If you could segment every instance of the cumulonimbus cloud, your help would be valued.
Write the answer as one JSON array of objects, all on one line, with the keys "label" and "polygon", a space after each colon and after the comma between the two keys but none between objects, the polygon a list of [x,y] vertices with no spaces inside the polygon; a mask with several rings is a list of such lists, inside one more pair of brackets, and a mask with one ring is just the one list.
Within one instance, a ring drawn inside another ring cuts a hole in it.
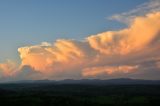
[{"label": "cumulonimbus cloud", "polygon": [[[127,59],[134,57],[136,61],[140,60],[141,56],[146,55],[145,59],[155,56],[148,50],[153,49],[158,50],[160,42],[159,40],[160,26],[160,12],[155,12],[142,17],[136,17],[132,25],[128,28],[117,31],[109,31],[87,37],[85,40],[81,41],[61,39],[56,41],[54,44],[44,43],[39,45],[22,47],[18,49],[22,61],[22,65],[28,65],[32,67],[36,70],[38,70],[45,74],[49,73],[55,74],[60,72],[63,73],[70,71],[77,71],[77,73],[82,73],[83,76],[83,69],[91,69],[84,75],[93,75],[88,72],[94,73],[91,71],[97,69],[98,73],[104,72],[99,70],[102,68],[92,68],[95,67],[105,67],[105,71],[110,70],[106,74],[113,72],[118,69],[120,69],[115,67],[134,67],[140,64],[138,63],[134,64]],[[121,68],[122,72],[128,72],[131,70],[126,70],[126,68]],[[120,57],[122,62],[118,62]],[[143,53],[144,50],[148,53]],[[110,65],[114,68],[110,68],[109,64]]]},{"label": "cumulonimbus cloud", "polygon": [[[31,71],[27,72],[29,76],[44,76],[44,78],[48,78],[53,79],[58,77],[65,78],[74,78],[76,75],[76,78],[93,77],[100,75],[113,75],[117,73],[127,74],[132,73],[136,75],[141,72],[145,73],[145,70],[152,69],[151,71],[158,71],[159,64],[160,60],[157,58],[160,58],[159,49],[160,51],[160,12],[154,12],[148,14],[144,16],[136,17],[132,23],[129,27],[118,31],[109,31],[90,36],[81,41],[74,40],[60,39],[56,41],[56,42],[52,44],[45,42],[38,45],[28,46],[17,48],[20,55],[21,60],[21,64],[18,69],[18,73],[20,73],[24,70],[24,66],[28,66]],[[9,73],[16,68],[5,68],[7,67],[11,67],[7,64],[1,64],[0,67],[1,72],[5,73]],[[145,65],[147,64],[153,64],[151,65]],[[30,74],[34,73],[34,75]],[[17,75],[23,75],[19,74]],[[34,77],[29,77],[32,78]]]}]

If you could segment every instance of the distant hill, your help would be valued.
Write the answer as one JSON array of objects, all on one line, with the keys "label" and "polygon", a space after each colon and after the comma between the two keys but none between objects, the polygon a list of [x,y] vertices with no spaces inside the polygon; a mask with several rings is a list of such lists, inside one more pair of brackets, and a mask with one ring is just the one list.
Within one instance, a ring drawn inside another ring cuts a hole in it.
[{"label": "distant hill", "polygon": [[80,84],[95,85],[134,85],[138,84],[142,85],[140,84],[147,85],[160,85],[160,80],[148,80],[136,79],[124,78],[120,78],[118,79],[109,79],[105,80],[97,79],[84,79],[76,80],[72,79],[58,80],[59,81],[55,80],[47,80],[49,79],[45,80],[24,80],[18,81],[6,82],[9,83],[34,83],[41,84],[39,83],[46,84],[44,83],[49,84]]}]

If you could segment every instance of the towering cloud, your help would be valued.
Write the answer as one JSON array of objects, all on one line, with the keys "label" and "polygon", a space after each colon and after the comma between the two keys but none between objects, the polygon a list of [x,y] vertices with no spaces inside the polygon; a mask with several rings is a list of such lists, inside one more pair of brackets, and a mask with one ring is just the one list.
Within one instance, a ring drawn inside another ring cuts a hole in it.
[{"label": "towering cloud", "polygon": [[93,52],[91,51],[93,51],[87,43],[88,42],[69,40],[64,40],[60,39],[62,40],[57,40],[53,45],[48,43],[43,43],[39,45],[27,47],[23,47],[18,49],[19,53],[22,60],[22,65],[28,65],[32,67],[37,70],[39,70],[44,73],[59,71],[70,70],[74,68],[75,67],[79,67],[79,66],[84,64],[90,57]]},{"label": "towering cloud", "polygon": [[160,20],[159,22],[160,17],[160,13],[158,11],[157,13],[149,14],[146,15],[146,17],[137,17],[129,28],[118,31],[105,32],[94,36],[88,37],[88,40],[91,46],[102,53],[109,54],[128,54],[128,53],[137,51],[149,46],[155,39],[157,39],[160,29]]},{"label": "towering cloud", "polygon": [[[145,63],[153,63],[156,67],[157,62],[157,58],[160,58],[159,52],[160,48],[160,12],[154,12],[140,17],[136,17],[129,28],[124,29],[117,31],[109,31],[87,37],[85,40],[81,41],[61,39],[52,44],[44,42],[42,44],[33,46],[29,46],[18,48],[22,62],[21,66],[27,65],[42,73],[47,76],[52,76],[53,78],[58,75],[59,76],[64,76],[66,79],[66,76],[73,76],[73,77],[78,75],[80,78],[90,76],[94,76],[102,74],[108,75],[118,73],[129,73],[140,72],[140,70],[147,70]],[[158,71],[157,70],[154,66],[154,70]],[[158,65],[159,67],[159,62]]]}]

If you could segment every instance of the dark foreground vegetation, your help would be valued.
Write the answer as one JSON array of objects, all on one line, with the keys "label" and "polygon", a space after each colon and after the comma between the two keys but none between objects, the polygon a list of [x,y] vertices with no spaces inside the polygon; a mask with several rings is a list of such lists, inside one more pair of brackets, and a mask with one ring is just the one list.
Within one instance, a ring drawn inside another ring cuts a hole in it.
[{"label": "dark foreground vegetation", "polygon": [[15,106],[13,105],[20,106],[111,106],[160,106],[160,85],[147,85],[142,84],[134,85],[135,84],[129,85],[108,85],[80,84],[65,84],[45,83],[10,83],[6,84],[0,84],[0,106]]}]

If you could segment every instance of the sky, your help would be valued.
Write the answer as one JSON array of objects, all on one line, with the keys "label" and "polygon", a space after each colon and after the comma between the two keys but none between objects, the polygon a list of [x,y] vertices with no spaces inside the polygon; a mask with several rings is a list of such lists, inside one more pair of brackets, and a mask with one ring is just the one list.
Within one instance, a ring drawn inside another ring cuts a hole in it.
[{"label": "sky", "polygon": [[[16,49],[21,46],[38,44],[38,43],[46,41],[47,42],[52,42],[59,38],[82,39],[87,36],[108,30],[112,29],[119,29],[125,25],[121,24],[107,20],[107,16],[108,17],[116,13],[119,13],[124,11],[129,10],[135,7],[139,4],[144,2],[146,0],[122,0],[123,2],[115,0],[103,0],[99,1],[95,0],[78,0],[80,1],[71,0],[67,1],[63,0],[0,0],[0,15],[1,13],[0,22],[0,48],[1,52],[0,61],[1,63],[7,59],[16,59],[16,62],[19,58]],[[122,3],[125,2],[125,6],[124,3]],[[4,47],[5,44],[5,49]]]},{"label": "sky", "polygon": [[160,0],[80,0],[78,1],[72,0],[0,0],[0,15],[1,13],[0,22],[0,81],[31,79],[68,79],[97,78],[104,79],[124,77],[143,79],[160,79],[160,55],[158,54],[160,47],[159,45],[160,41]]}]

